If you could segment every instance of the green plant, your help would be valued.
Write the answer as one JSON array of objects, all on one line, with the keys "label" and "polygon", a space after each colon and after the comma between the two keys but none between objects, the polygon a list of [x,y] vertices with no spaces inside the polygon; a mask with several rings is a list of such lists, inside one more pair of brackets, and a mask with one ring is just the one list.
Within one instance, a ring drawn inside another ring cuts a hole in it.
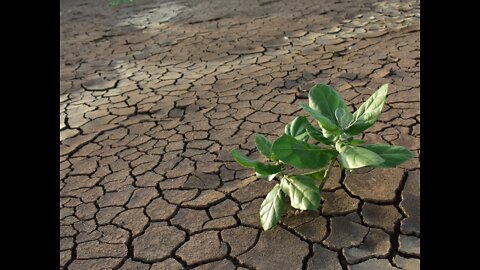
[{"label": "green plant", "polygon": [[[285,126],[284,134],[272,143],[266,138],[260,134],[256,134],[256,145],[260,153],[272,162],[266,163],[250,159],[236,150],[232,150],[231,154],[237,163],[243,166],[255,169],[257,177],[270,181],[274,180],[279,181],[267,195],[260,208],[260,218],[263,229],[268,230],[277,224],[283,212],[285,197],[288,196],[292,207],[301,210],[317,210],[320,205],[320,195],[333,163],[337,159],[342,170],[350,170],[363,167],[382,167],[386,168],[395,167],[413,157],[412,152],[404,147],[381,144],[365,144],[362,140],[353,138],[373,125],[377,120],[384,105],[388,90],[388,84],[383,85],[358,108],[354,113],[350,113],[343,99],[333,87],[327,85],[319,84],[311,88],[308,95],[309,103],[300,105],[307,113],[317,121],[319,128],[311,124],[305,116],[299,116]],[[314,144],[307,143],[310,137],[314,140]]]}]

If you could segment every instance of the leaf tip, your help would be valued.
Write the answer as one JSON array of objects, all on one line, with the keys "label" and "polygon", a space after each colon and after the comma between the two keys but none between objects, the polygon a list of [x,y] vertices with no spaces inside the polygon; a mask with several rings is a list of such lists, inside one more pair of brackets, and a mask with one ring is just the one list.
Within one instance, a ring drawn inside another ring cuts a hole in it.
[{"label": "leaf tip", "polygon": [[269,226],[262,223],[262,229],[265,231],[267,231],[271,229],[271,227],[269,227]]},{"label": "leaf tip", "polygon": [[380,88],[379,90],[382,90],[380,91],[385,92],[385,96],[388,92],[389,88],[389,83],[385,83],[387,84],[383,84]]}]

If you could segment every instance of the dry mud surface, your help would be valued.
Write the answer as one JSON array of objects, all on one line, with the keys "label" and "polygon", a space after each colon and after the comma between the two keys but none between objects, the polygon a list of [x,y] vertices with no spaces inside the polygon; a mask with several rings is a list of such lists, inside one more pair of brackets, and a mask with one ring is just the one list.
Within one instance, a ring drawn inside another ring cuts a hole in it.
[{"label": "dry mud surface", "polygon": [[[419,102],[420,89],[419,72],[419,1],[307,1],[225,1],[215,0],[193,1],[137,1],[133,4],[111,8],[107,1],[61,1],[60,104],[60,269],[367,269],[419,269],[420,257],[419,147],[420,125]],[[272,183],[256,179],[252,170],[239,167],[228,154],[231,149],[238,148],[252,157],[260,157],[255,149],[254,136],[257,131],[272,140],[283,132],[283,126],[297,115],[305,115],[297,105],[305,101],[308,89],[316,83],[327,83],[337,88],[353,110],[382,84],[390,82],[390,91],[380,120],[363,136],[367,142],[403,145],[415,152],[415,158],[396,169],[359,170],[345,175],[338,170],[333,172],[322,195],[323,204],[320,212],[296,213],[288,208],[279,226],[266,233],[260,228],[258,213],[261,202],[271,188]]]}]

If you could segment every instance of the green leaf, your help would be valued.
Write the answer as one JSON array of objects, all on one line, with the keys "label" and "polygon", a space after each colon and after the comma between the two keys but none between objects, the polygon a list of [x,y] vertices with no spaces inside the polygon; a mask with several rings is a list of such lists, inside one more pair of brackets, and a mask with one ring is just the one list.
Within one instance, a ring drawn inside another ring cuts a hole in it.
[{"label": "green leaf", "polygon": [[335,120],[336,118],[338,125],[340,122],[340,120],[346,111],[347,110],[345,110],[341,108],[337,108],[335,111]]},{"label": "green leaf", "polygon": [[277,224],[283,212],[285,195],[281,188],[282,187],[278,184],[273,187],[273,188],[267,195],[265,199],[262,203],[260,209],[260,219],[262,227],[265,231],[271,228]]},{"label": "green leaf", "polygon": [[374,152],[385,160],[384,162],[375,167],[395,167],[408,160],[413,158],[413,153],[408,149],[404,147],[400,146],[396,146],[381,144],[372,144],[368,145],[360,146],[373,152]]},{"label": "green leaf", "polygon": [[303,174],[306,176],[310,177],[314,180],[320,181],[324,179],[325,179],[326,169],[324,169],[322,170],[307,174]]},{"label": "green leaf", "polygon": [[265,164],[260,162],[259,161],[255,167],[256,172],[257,172],[262,175],[268,175],[275,174],[281,171],[282,167],[279,165],[275,165]]},{"label": "green leaf", "polygon": [[257,147],[260,152],[261,153],[266,157],[270,159],[272,159],[272,155],[273,153],[271,149],[272,148],[272,144],[267,138],[262,135],[258,134],[257,133],[255,139],[256,145]]},{"label": "green leaf", "polygon": [[314,110],[319,112],[334,122],[336,118],[335,117],[335,112],[337,108],[341,108],[347,111],[346,105],[343,99],[334,88],[328,85],[322,84],[317,84],[310,89],[309,94],[309,106]]},{"label": "green leaf", "polygon": [[329,131],[324,129],[322,129],[323,136],[328,139],[334,141],[337,136],[341,136],[340,130]]},{"label": "green leaf", "polygon": [[314,127],[313,125],[309,124],[306,128],[307,133],[308,135],[316,140],[321,142],[327,145],[332,145],[333,143],[331,140],[324,137],[321,131]]},{"label": "green leaf", "polygon": [[342,130],[348,127],[353,118],[353,116],[349,111],[342,108],[337,108],[335,112],[335,115],[338,125]]},{"label": "green leaf", "polygon": [[329,161],[337,156],[337,150],[323,148],[318,146],[309,144],[305,142],[299,141],[288,135],[285,134],[276,140],[273,145],[272,150],[277,158],[283,162],[297,168],[306,169],[319,169],[325,167]]},{"label": "green leaf", "polygon": [[307,113],[317,120],[321,128],[325,129],[326,130],[333,131],[338,130],[338,128],[334,122],[327,117],[323,115],[319,112],[313,109],[307,105],[305,104],[300,104],[300,107],[304,109]]},{"label": "green leaf", "polygon": [[254,160],[251,159],[242,154],[236,150],[232,150],[231,153],[236,162],[245,167],[253,168],[261,175],[269,175],[277,173],[281,171],[282,167],[279,165],[275,165],[265,164],[261,162]]},{"label": "green leaf", "polygon": [[345,145],[340,151],[340,162],[342,166],[347,169],[352,169],[364,167],[369,166],[377,166],[385,161],[385,160],[374,152],[364,148],[349,145]]},{"label": "green leaf", "polygon": [[358,139],[354,139],[348,143],[350,143],[350,145],[355,146],[361,145],[365,143],[363,140]]},{"label": "green leaf", "polygon": [[367,99],[353,115],[353,119],[351,125],[347,128],[346,132],[350,135],[356,135],[367,129],[373,125],[377,120],[381,112],[385,102],[388,91],[388,84],[384,84],[368,99]]},{"label": "green leaf", "polygon": [[299,116],[301,117],[297,117],[291,122],[286,125],[284,133],[293,137],[298,140],[306,141],[308,139],[308,135],[306,132],[306,127],[309,123],[306,117],[304,116]]},{"label": "green leaf", "polygon": [[319,189],[315,185],[313,179],[307,176],[301,175],[293,175],[291,176],[286,176],[281,179],[281,187],[284,192],[290,197],[291,206],[297,209],[304,210],[317,210],[320,204],[320,193]]},{"label": "green leaf", "polygon": [[249,158],[243,154],[234,149],[234,150],[231,151],[231,155],[232,155],[236,162],[245,167],[254,168],[258,162]]}]

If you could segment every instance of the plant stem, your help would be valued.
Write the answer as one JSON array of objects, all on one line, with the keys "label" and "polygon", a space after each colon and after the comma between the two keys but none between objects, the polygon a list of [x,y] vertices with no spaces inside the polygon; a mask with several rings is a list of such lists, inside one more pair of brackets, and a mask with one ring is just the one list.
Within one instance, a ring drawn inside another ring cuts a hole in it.
[{"label": "plant stem", "polygon": [[335,160],[336,159],[332,159],[330,162],[328,167],[325,173],[325,175],[321,183],[320,182],[319,190],[322,191],[323,187],[329,176],[331,167],[332,167]]}]

